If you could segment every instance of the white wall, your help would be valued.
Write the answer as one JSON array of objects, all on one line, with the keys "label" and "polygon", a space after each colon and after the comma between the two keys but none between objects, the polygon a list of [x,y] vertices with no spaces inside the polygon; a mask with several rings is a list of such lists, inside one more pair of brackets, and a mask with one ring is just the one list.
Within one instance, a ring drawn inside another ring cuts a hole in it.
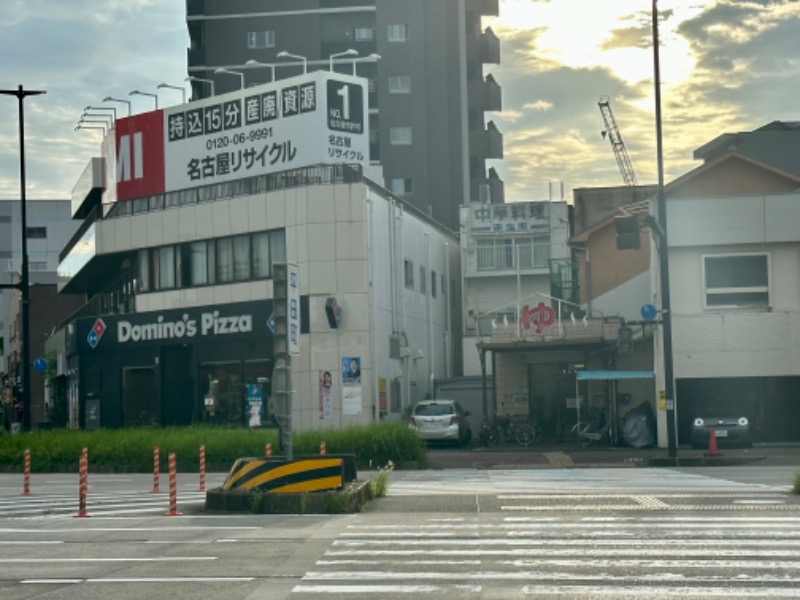
[{"label": "white wall", "polygon": [[[309,295],[310,333],[300,338],[301,353],[291,361],[294,393],[293,425],[299,430],[363,424],[378,419],[378,378],[385,378],[389,395],[392,379],[399,378],[404,395],[403,404],[412,404],[433,391],[432,378],[445,378],[452,353],[447,344],[447,302],[451,294],[441,289],[443,274],[455,282],[459,276],[457,236],[402,208],[362,183],[302,187],[165,210],[158,213],[107,220],[98,227],[97,244],[98,254],[281,228],[286,228],[287,260],[299,265],[301,295]],[[273,297],[272,280],[149,293],[137,295],[137,311],[155,311],[173,308],[259,300]],[[333,418],[322,421],[319,408],[319,371],[331,371],[334,383]],[[345,388],[341,380],[341,360],[346,357],[361,357],[361,389]],[[393,332],[404,332],[412,356],[405,360],[389,359],[389,336]],[[335,297],[343,312],[339,330],[329,328],[324,306],[328,297]],[[405,289],[403,261],[407,258],[414,262],[415,290]],[[419,292],[419,265],[426,266],[426,294]],[[343,393],[354,393],[350,413],[345,415]],[[431,269],[437,273],[437,298],[431,298]]]},{"label": "white wall", "polygon": [[[670,235],[670,283],[672,292],[674,365],[676,377],[782,376],[800,374],[800,227],[800,194],[783,194],[771,196],[716,198],[676,198],[668,201],[668,219]],[[766,252],[769,257],[770,307],[761,309],[704,308],[703,254]]]}]

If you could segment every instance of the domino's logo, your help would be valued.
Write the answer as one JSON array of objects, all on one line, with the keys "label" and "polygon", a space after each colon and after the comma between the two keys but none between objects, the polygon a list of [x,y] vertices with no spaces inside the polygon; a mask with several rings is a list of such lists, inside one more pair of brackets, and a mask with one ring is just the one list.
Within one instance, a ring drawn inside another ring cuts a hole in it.
[{"label": "domino's logo", "polygon": [[102,319],[98,318],[95,322],[92,328],[87,337],[87,341],[92,349],[96,348],[106,329],[106,325]]}]

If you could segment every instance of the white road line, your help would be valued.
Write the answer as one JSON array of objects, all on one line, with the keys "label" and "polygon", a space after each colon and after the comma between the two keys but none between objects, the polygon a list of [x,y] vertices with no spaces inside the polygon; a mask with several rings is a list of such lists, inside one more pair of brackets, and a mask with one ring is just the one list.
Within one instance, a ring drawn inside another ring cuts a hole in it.
[{"label": "white road line", "polygon": [[605,598],[614,599],[624,597],[632,597],[637,599],[648,598],[707,598],[711,597],[760,598],[800,598],[800,590],[789,588],[742,587],[738,584],[734,587],[727,587],[723,585],[719,587],[699,587],[684,585],[673,587],[646,585],[648,586],[602,586],[594,585],[590,587],[582,586],[562,586],[540,585],[533,586],[527,585],[522,587],[522,594],[533,595],[540,598],[545,597],[567,595],[571,597],[589,597],[597,599]]},{"label": "white road line", "polygon": [[[107,527],[93,527],[59,528],[56,533],[75,532],[79,533],[88,532],[164,532],[165,530],[174,531],[208,531],[219,530],[223,531],[234,530],[257,530],[262,528],[254,526],[163,526],[159,527],[119,527],[115,528]],[[33,534],[43,533],[42,529],[20,528],[15,528],[1,527],[0,534],[5,533],[35,533]]]},{"label": "white road line", "polygon": [[127,558],[92,557],[70,558],[50,558],[44,559],[38,557],[34,558],[16,558],[0,559],[0,564],[21,564],[34,563],[41,564],[43,561],[49,564],[56,563],[64,564],[73,563],[98,563],[109,562],[113,563],[134,562],[196,562],[213,561],[218,559],[218,557],[161,557]]},{"label": "white road line", "polygon": [[[329,550],[324,555],[328,557],[376,557],[383,556],[390,557],[423,556],[460,557],[539,557],[545,554],[549,557],[578,556],[584,558],[584,566],[592,566],[587,556],[587,550],[585,542],[577,549],[562,549],[547,547],[542,548],[520,549],[432,550]],[[618,557],[676,557],[707,558],[712,550],[715,557],[731,557],[740,558],[744,555],[756,556],[759,560],[763,558],[798,558],[798,550],[765,550],[761,547],[750,549],[737,545],[732,549],[716,548],[710,549],[706,544],[700,549],[695,550],[684,548],[665,549],[660,547],[650,549],[637,547],[629,549],[618,547],[591,548],[592,557],[612,555]]]},{"label": "white road line", "polygon": [[457,585],[453,586],[429,585],[344,585],[340,586],[330,585],[301,585],[294,586],[292,593],[346,594],[348,595],[363,594],[428,594],[440,592],[454,591],[454,590],[466,593],[482,593],[482,586]]},{"label": "white road line", "polygon": [[[337,571],[335,572],[309,572],[304,575],[303,581],[391,581],[407,579],[445,581],[457,580],[478,581],[578,581],[632,583],[677,584],[686,585],[687,579],[682,574],[666,573],[658,571],[633,575],[627,574],[538,571],[522,571],[434,572],[430,571],[410,573],[385,571]],[[792,576],[788,575],[748,575],[747,584],[800,584],[800,576]],[[722,580],[714,576],[697,575],[688,581],[693,583],[708,584],[720,583],[729,584],[735,583],[729,579]]]},{"label": "white road line", "polygon": [[175,577],[171,578],[106,578],[84,579],[31,579],[21,580],[20,583],[25,584],[77,584],[84,583],[99,584],[142,583],[217,583],[240,582],[247,582],[254,581],[256,577]]}]

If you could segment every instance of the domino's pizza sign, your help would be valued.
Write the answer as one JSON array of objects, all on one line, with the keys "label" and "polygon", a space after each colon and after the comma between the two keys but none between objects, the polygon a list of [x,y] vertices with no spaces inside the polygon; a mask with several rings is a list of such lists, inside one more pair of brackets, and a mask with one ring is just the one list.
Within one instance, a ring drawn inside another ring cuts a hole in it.
[{"label": "domino's pizza sign", "polygon": [[103,320],[99,317],[95,322],[92,328],[87,337],[87,340],[91,348],[94,349],[99,343],[107,327]]}]

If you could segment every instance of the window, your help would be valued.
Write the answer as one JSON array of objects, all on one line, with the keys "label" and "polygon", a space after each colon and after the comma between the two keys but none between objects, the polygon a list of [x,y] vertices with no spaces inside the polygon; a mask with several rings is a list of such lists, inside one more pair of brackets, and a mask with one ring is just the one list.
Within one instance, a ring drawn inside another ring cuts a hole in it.
[{"label": "window", "polygon": [[159,289],[170,289],[175,287],[175,246],[166,246],[158,249],[158,285]]},{"label": "window", "polygon": [[44,261],[30,261],[28,265],[29,271],[47,271],[47,263]]},{"label": "window", "polygon": [[420,289],[420,293],[424,295],[426,294],[426,287],[427,275],[426,270],[424,266],[419,266]]},{"label": "window", "polygon": [[250,235],[241,235],[233,238],[233,276],[234,280],[239,281],[250,279]]},{"label": "window", "polygon": [[251,31],[247,32],[247,47],[250,49],[265,48],[271,48],[275,46],[275,32],[272,30],[265,30],[261,31]]},{"label": "window", "polygon": [[390,188],[393,193],[399,196],[404,196],[412,193],[412,178],[395,178],[390,181]]},{"label": "window", "polygon": [[396,94],[406,94],[411,92],[411,80],[409,75],[397,75],[388,77],[388,84],[389,93]]},{"label": "window", "polygon": [[393,25],[387,25],[387,38],[389,42],[405,42],[408,38],[408,26],[405,24],[397,24]]},{"label": "window", "polygon": [[27,239],[47,239],[47,227],[26,227],[26,235]]},{"label": "window", "polygon": [[138,275],[139,291],[144,292],[149,291],[150,287],[149,263],[148,250],[144,249],[138,252],[137,260],[138,264]]},{"label": "window", "polygon": [[412,142],[412,131],[410,127],[392,127],[390,130],[390,143],[393,145],[410,145]]},{"label": "window", "polygon": [[434,298],[438,297],[437,296],[437,276],[436,272],[432,270],[431,273],[431,296]]},{"label": "window", "polygon": [[270,248],[271,264],[278,263],[282,263],[286,262],[286,241],[285,230],[281,229],[270,232]]},{"label": "window", "polygon": [[353,36],[355,42],[369,42],[374,40],[374,31],[372,28],[364,27],[354,28]]},{"label": "window", "polygon": [[189,258],[190,272],[190,284],[194,286],[203,285],[207,284],[209,279],[207,242],[195,242],[190,245],[190,254]]},{"label": "window", "polygon": [[233,242],[232,238],[224,238],[216,241],[216,282],[228,282],[233,280]]},{"label": "window", "polygon": [[414,273],[413,262],[409,260],[405,260],[404,263],[405,287],[409,289],[414,289]]},{"label": "window", "polygon": [[704,256],[705,307],[738,307],[769,306],[769,262],[767,254],[740,254],[736,255]]},{"label": "window", "polygon": [[271,273],[270,246],[270,236],[268,232],[264,232],[253,235],[252,243],[253,277],[258,278],[270,277]]}]

